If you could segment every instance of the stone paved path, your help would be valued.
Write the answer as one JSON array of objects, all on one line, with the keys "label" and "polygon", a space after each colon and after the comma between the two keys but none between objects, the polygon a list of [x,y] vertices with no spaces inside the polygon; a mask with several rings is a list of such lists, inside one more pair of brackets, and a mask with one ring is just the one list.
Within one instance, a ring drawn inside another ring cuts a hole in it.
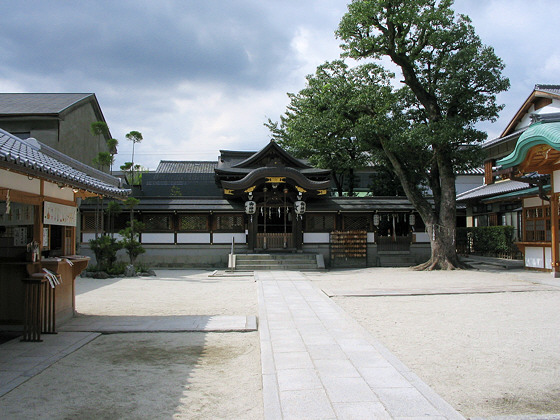
[{"label": "stone paved path", "polygon": [[464,418],[414,374],[337,305],[308,281],[302,273],[287,271],[254,272],[258,282],[259,320],[262,365],[264,410],[266,420],[279,419],[387,419],[416,418],[457,419]]}]

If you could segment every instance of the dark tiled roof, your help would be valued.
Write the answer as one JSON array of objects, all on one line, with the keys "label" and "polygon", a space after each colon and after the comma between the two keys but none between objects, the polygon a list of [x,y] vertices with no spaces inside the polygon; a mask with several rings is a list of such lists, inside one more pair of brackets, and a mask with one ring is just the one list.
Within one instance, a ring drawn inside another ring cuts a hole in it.
[{"label": "dark tiled roof", "polygon": [[32,114],[58,114],[74,104],[88,97],[93,96],[93,93],[0,93],[0,114],[5,115]]},{"label": "dark tiled roof", "polygon": [[160,161],[155,173],[210,173],[214,174],[214,169],[217,168],[218,164],[216,161]]},{"label": "dark tiled roof", "polygon": [[498,195],[530,188],[530,184],[523,182],[508,180],[506,181],[498,182],[491,184],[483,185],[457,195],[457,201],[464,201]]},{"label": "dark tiled roof", "polygon": [[536,84],[534,88],[535,91],[541,91],[557,95],[560,95],[560,85],[542,84]]},{"label": "dark tiled roof", "polygon": [[483,143],[481,147],[484,149],[494,145],[498,143],[505,142],[511,140],[515,138],[516,139],[521,136],[521,134],[528,128],[526,127],[522,129],[503,137],[500,137],[488,140],[487,141]]},{"label": "dark tiled roof", "polygon": [[0,167],[10,168],[29,175],[50,180],[54,182],[61,182],[67,185],[103,195],[115,197],[124,197],[131,191],[120,188],[120,180],[77,161],[33,139],[22,140],[0,129]]}]

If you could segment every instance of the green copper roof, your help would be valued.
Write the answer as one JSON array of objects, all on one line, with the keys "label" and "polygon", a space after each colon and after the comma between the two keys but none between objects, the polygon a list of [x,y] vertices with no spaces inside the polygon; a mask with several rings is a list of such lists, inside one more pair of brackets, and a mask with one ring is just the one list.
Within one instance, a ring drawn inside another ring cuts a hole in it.
[{"label": "green copper roof", "polygon": [[541,144],[545,144],[557,150],[560,150],[560,122],[552,122],[548,123],[538,122],[531,125],[520,137],[513,152],[509,155],[497,161],[496,164],[504,169],[516,166],[522,163],[525,159],[529,150],[533,147]]}]

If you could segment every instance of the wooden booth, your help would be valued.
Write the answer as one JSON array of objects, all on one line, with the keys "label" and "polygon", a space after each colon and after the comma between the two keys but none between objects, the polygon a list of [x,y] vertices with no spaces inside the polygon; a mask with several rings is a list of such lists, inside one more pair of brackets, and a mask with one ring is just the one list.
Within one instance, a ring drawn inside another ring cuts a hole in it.
[{"label": "wooden booth", "polygon": [[23,330],[25,341],[40,341],[40,333],[55,333],[56,326],[72,317],[75,309],[75,279],[87,266],[89,258],[76,255],[76,233],[78,217],[78,203],[81,198],[92,196],[106,196],[123,199],[130,191],[120,188],[118,179],[87,166],[33,139],[22,140],[0,129],[0,330]]},{"label": "wooden booth", "polygon": [[550,176],[550,185],[537,185],[534,196],[523,197],[522,240],[516,244],[524,254],[525,266],[528,268],[552,271],[554,277],[560,277],[560,236],[559,232],[560,224],[559,220],[560,216],[559,208],[560,196],[560,114],[554,114],[531,125],[520,137],[513,152],[497,162],[501,174],[514,179],[536,173]]}]

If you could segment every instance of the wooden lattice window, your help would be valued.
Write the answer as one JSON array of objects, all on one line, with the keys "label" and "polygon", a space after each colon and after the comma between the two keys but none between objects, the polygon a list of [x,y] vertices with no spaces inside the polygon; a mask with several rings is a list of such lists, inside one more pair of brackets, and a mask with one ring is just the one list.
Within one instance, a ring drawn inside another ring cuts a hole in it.
[{"label": "wooden lattice window", "polygon": [[524,213],[525,218],[524,229],[524,240],[528,242],[550,241],[551,234],[550,221],[550,206],[540,206],[538,207],[525,208]]},{"label": "wooden lattice window", "polygon": [[208,225],[208,215],[194,214],[186,214],[178,216],[178,230],[185,232],[206,232],[209,230]]},{"label": "wooden lattice window", "polygon": [[343,231],[357,231],[361,230],[368,231],[372,231],[372,217],[368,215],[360,214],[354,215],[343,215]]},{"label": "wooden lattice window", "polygon": [[332,232],[335,228],[335,214],[317,214],[309,213],[305,215],[305,232]]},{"label": "wooden lattice window", "polygon": [[244,215],[226,214],[214,215],[214,222],[213,229],[214,231],[235,232],[244,232]]},{"label": "wooden lattice window", "polygon": [[142,220],[145,225],[145,232],[159,232],[172,230],[172,215],[168,214],[159,214],[155,213],[153,214],[143,214]]},{"label": "wooden lattice window", "polygon": [[[82,223],[81,230],[84,232],[95,232],[96,228],[96,214],[92,212],[87,212],[89,213],[83,213],[82,216]],[[98,221],[97,228],[100,229],[101,223],[98,219]]]}]

